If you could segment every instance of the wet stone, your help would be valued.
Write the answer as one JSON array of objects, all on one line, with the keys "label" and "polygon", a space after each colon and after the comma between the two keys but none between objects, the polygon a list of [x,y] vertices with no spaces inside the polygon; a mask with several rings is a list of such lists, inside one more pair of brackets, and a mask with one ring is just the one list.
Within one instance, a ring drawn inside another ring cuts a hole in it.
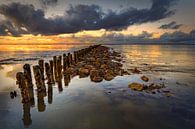
[{"label": "wet stone", "polygon": [[140,91],[144,90],[144,85],[139,83],[131,83],[130,85],[129,83],[129,88],[132,88],[130,89]]},{"label": "wet stone", "polygon": [[96,76],[92,78],[91,77],[91,81],[96,82],[100,82],[104,79],[102,78],[104,77]]},{"label": "wet stone", "polygon": [[87,77],[89,74],[89,69],[85,68],[80,68],[79,71],[79,76],[80,78]]},{"label": "wet stone", "polygon": [[131,69],[132,73],[135,73],[138,74],[142,72],[136,68],[135,67],[132,71]]},{"label": "wet stone", "polygon": [[106,81],[110,81],[114,79],[114,76],[110,74],[106,74],[104,77],[104,78]]},{"label": "wet stone", "polygon": [[141,76],[141,78],[143,81],[148,82],[149,80],[149,78],[145,76]]}]

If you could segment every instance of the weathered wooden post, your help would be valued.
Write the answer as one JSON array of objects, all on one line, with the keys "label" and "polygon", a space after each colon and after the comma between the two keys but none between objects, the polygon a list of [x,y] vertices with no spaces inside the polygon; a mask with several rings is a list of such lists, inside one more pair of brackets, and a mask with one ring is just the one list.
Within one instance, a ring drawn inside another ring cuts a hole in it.
[{"label": "weathered wooden post", "polygon": [[68,53],[67,60],[67,66],[70,67],[70,53]]},{"label": "weathered wooden post", "polygon": [[61,55],[58,57],[60,61],[60,64],[62,64],[62,56]]},{"label": "weathered wooden post", "polygon": [[55,55],[53,58],[54,71],[54,76],[56,82],[57,80],[57,57]]},{"label": "weathered wooden post", "polygon": [[40,91],[45,91],[46,90],[43,78],[42,79],[42,75],[41,70],[39,65],[35,65],[34,67],[33,65],[33,70],[34,76],[36,83],[37,89],[40,93]]},{"label": "weathered wooden post", "polygon": [[23,67],[24,71],[24,76],[27,84],[29,88],[32,88],[33,87],[32,80],[31,69],[29,64],[25,64]]},{"label": "weathered wooden post", "polygon": [[73,57],[71,53],[70,56],[70,64],[73,64]]},{"label": "weathered wooden post", "polygon": [[43,82],[44,80],[44,60],[39,60],[38,62],[40,69]]},{"label": "weathered wooden post", "polygon": [[65,73],[66,69],[66,54],[63,54],[63,73]]},{"label": "weathered wooden post", "polygon": [[47,83],[50,84],[52,83],[51,74],[51,70],[49,65],[50,64],[46,62],[45,64],[45,68],[47,79]]},{"label": "weathered wooden post", "polygon": [[76,65],[77,62],[76,51],[74,51],[74,62]]},{"label": "weathered wooden post", "polygon": [[17,78],[16,84],[18,84],[21,91],[22,99],[22,103],[26,103],[30,101],[30,98],[27,84],[25,82],[25,78],[24,73],[20,72],[19,71],[16,75],[16,80]]},{"label": "weathered wooden post", "polygon": [[54,75],[53,77],[54,73],[53,66],[53,61],[52,60],[48,61],[50,62],[50,66],[51,76],[51,83],[54,84]]},{"label": "weathered wooden post", "polygon": [[61,57],[60,55],[57,59],[57,82],[61,77],[62,79],[61,75],[62,77],[62,66],[61,61]]},{"label": "weathered wooden post", "polygon": [[21,88],[24,87],[25,83],[24,78],[24,74],[22,72],[18,72],[16,75],[16,83],[20,89]]}]

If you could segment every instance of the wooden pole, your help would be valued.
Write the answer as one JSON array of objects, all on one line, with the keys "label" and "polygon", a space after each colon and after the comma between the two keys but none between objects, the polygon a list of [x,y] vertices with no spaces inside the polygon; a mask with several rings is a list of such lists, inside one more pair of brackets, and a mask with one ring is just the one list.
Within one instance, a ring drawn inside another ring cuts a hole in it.
[{"label": "wooden pole", "polygon": [[51,83],[54,84],[54,74],[53,65],[53,61],[52,60],[48,61],[50,62],[50,66],[51,76]]},{"label": "wooden pole", "polygon": [[29,64],[25,64],[23,67],[24,72],[24,76],[27,84],[29,88],[30,86],[32,89],[33,85],[32,80],[31,69]]},{"label": "wooden pole", "polygon": [[44,60],[39,60],[38,63],[40,68],[42,80],[44,81]]},{"label": "wooden pole", "polygon": [[36,83],[37,89],[40,93],[40,91],[45,91],[46,90],[44,82],[42,76],[41,70],[39,65],[35,65],[34,67],[33,65],[33,70],[34,76]]},{"label": "wooden pole", "polygon": [[28,90],[28,86],[25,82],[25,78],[24,73],[20,72],[19,71],[16,75],[16,80],[17,78],[16,84],[18,84],[21,91],[22,99],[22,103],[28,103],[30,100],[29,91]]}]

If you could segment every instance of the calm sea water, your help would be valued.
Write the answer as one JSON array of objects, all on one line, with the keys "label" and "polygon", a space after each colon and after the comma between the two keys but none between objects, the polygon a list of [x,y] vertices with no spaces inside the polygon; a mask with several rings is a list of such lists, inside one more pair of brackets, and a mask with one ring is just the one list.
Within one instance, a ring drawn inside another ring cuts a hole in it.
[{"label": "calm sea water", "polygon": [[[21,129],[23,128],[36,129],[40,128],[51,129],[55,128],[60,129],[116,129],[195,129],[195,55],[195,46],[173,45],[119,45],[109,46],[122,53],[124,60],[124,69],[131,69],[137,67],[142,70],[142,74],[133,74],[126,76],[117,77],[111,81],[104,81],[100,83],[91,82],[89,78],[82,78],[76,77],[72,78],[68,86],[64,86],[64,80],[62,79],[63,90],[59,89],[57,84],[50,89],[46,96],[38,100],[37,97],[36,86],[34,86],[34,95],[35,103],[34,105],[22,104],[20,95],[14,99],[9,98],[9,92],[13,90],[20,92],[15,83],[15,72],[22,71],[22,67],[24,63],[36,64],[38,59],[44,58],[46,61],[50,59],[55,55],[60,55],[68,51],[72,51],[86,46],[66,46],[60,45],[38,46],[34,45],[30,46],[23,46],[23,51],[19,50],[19,46],[15,45],[6,50],[0,52],[0,128],[5,129]],[[139,78],[143,75],[147,75],[150,79],[148,83],[164,83],[166,87],[165,90],[169,90],[173,96],[168,97],[163,93],[150,94],[150,93],[133,91],[128,88],[128,84],[134,82],[145,83]]]}]

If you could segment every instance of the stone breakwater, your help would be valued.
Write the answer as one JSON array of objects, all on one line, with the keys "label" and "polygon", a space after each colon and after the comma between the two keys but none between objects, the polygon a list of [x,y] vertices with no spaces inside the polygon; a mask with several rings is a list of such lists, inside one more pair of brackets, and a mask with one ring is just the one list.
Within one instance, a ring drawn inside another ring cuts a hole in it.
[{"label": "stone breakwater", "polygon": [[[48,89],[48,94],[53,84],[57,83],[60,91],[62,90],[62,79],[64,79],[65,86],[67,86],[71,78],[75,76],[79,76],[81,78],[87,77],[89,76],[92,82],[100,82],[104,80],[109,81],[113,80],[117,76],[129,75],[129,73],[122,68],[122,58],[121,54],[115,51],[110,48],[100,45],[95,45],[76,51],[72,53],[65,53],[59,56],[54,56],[53,59],[46,62],[43,59],[39,60],[37,65],[32,66],[33,75],[38,93],[42,93],[46,94],[46,89]],[[25,64],[23,67],[24,71],[16,73],[16,83],[19,87],[21,91],[22,98],[22,102],[25,103],[31,102],[33,105],[34,101],[34,97],[33,88],[34,87],[30,64]],[[48,88],[46,88],[46,83],[48,84]]]}]

